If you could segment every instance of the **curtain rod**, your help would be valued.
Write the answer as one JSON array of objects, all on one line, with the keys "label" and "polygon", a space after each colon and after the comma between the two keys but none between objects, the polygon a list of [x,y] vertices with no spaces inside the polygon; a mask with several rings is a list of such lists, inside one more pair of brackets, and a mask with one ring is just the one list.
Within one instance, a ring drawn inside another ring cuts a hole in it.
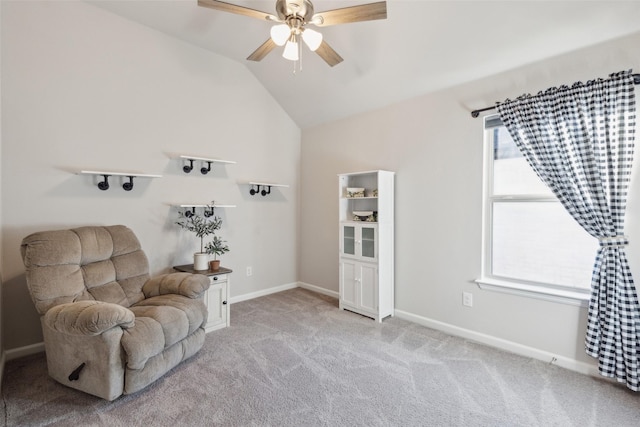
[{"label": "curtain rod", "polygon": [[[492,110],[496,108],[495,106],[490,106],[492,107],[488,107],[480,109],[474,110],[470,113],[473,118],[477,118],[481,112]],[[640,85],[640,74],[633,74],[633,78],[634,84],[639,85]]]}]

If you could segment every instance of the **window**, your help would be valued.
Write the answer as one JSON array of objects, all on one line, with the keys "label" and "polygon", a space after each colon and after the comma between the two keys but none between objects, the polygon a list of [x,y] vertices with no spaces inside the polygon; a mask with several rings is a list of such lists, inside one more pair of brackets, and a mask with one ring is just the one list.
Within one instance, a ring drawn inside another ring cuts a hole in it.
[{"label": "window", "polygon": [[483,263],[482,278],[478,280],[480,287],[575,303],[588,300],[590,290],[592,269],[599,242],[581,228],[565,210],[558,200],[536,174],[521,154],[498,116],[485,117],[485,167],[483,251]]}]

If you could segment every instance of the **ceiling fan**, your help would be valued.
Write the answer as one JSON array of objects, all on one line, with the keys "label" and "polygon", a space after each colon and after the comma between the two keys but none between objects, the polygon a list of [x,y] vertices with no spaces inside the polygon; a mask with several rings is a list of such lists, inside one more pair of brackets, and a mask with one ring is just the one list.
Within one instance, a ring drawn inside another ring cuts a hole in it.
[{"label": "ceiling fan", "polygon": [[386,2],[384,1],[314,13],[314,7],[310,0],[276,0],[276,15],[237,5],[216,0],[198,0],[198,5],[204,7],[279,23],[271,28],[271,37],[246,58],[253,61],[260,61],[277,46],[285,46],[283,55],[287,60],[298,61],[301,51],[300,39],[313,51],[332,67],[342,62],[343,58],[324,41],[321,33],[306,27],[310,25],[320,27],[355,22],[383,19],[387,18]]}]

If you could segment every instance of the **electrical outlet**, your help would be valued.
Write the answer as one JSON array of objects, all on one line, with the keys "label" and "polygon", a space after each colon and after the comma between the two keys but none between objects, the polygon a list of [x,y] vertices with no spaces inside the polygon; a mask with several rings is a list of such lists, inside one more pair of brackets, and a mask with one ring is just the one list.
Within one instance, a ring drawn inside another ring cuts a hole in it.
[{"label": "electrical outlet", "polygon": [[463,292],[462,295],[462,302],[464,306],[471,307],[473,306],[473,294],[469,292]]},{"label": "electrical outlet", "polygon": [[252,276],[252,268],[253,267],[250,266],[246,267],[246,276]]}]

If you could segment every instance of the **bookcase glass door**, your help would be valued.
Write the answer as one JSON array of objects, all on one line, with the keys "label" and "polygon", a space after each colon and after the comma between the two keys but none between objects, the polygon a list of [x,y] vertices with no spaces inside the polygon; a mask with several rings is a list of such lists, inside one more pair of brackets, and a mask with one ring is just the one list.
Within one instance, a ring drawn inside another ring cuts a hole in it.
[{"label": "bookcase glass door", "polygon": [[376,257],[375,249],[376,245],[375,236],[375,227],[362,226],[361,231],[361,255],[362,257],[375,259]]},{"label": "bookcase glass door", "polygon": [[355,240],[355,227],[353,226],[343,225],[343,254],[350,255],[356,255]]}]

